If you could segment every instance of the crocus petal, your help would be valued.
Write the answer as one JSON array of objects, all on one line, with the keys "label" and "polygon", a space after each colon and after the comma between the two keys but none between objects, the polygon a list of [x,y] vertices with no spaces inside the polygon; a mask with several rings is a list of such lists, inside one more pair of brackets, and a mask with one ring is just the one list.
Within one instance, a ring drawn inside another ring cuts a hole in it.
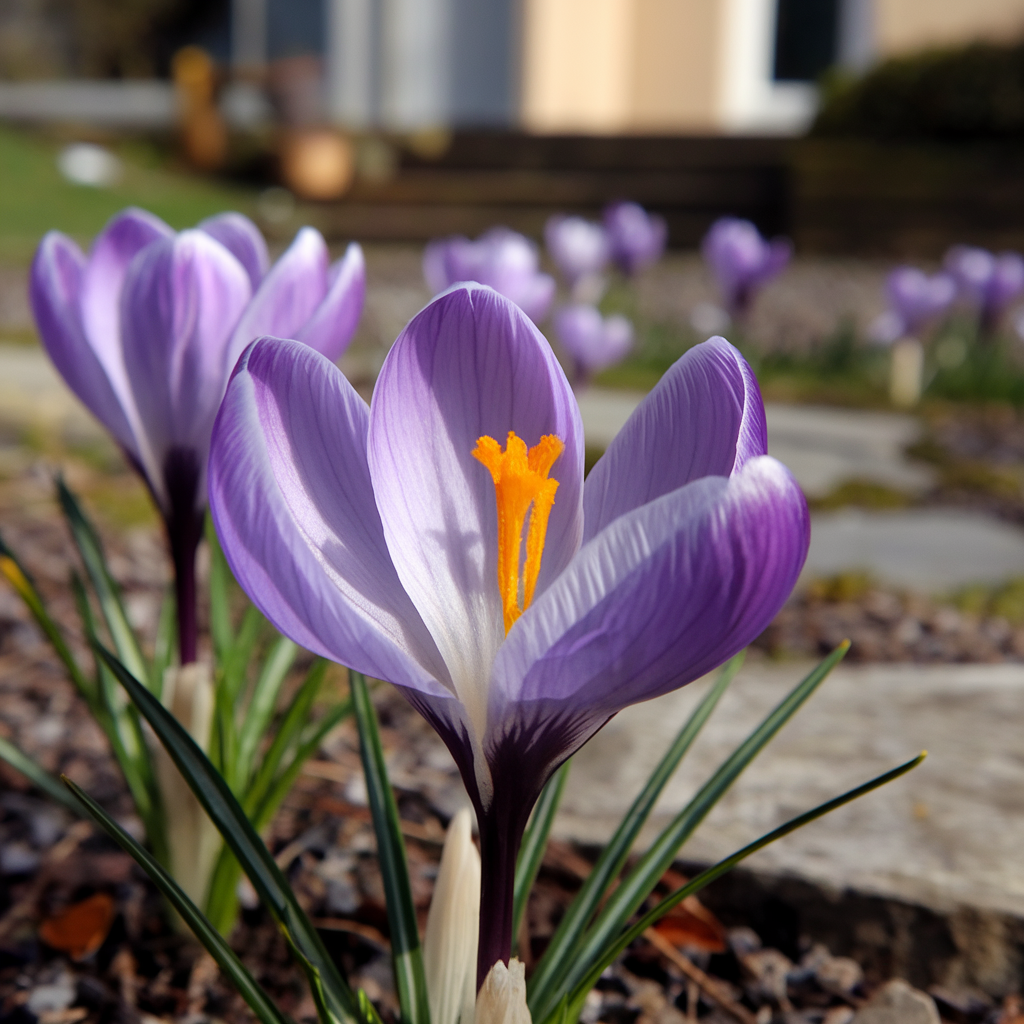
[{"label": "crocus petal", "polygon": [[509,758],[500,748],[537,742],[555,762],[567,756],[619,709],[680,687],[714,668],[754,639],[767,626],[792,591],[809,545],[809,518],[803,493],[784,466],[768,456],[753,459],[732,478],[712,477],[697,480],[619,518],[582,548],[566,571],[514,625],[496,658],[491,687],[491,717],[486,745],[489,760],[498,765]]},{"label": "crocus petal", "polygon": [[226,249],[204,232],[192,230],[149,246],[131,266],[124,285],[122,316],[125,365],[132,384],[139,414],[159,472],[163,471],[166,457],[174,447],[196,452],[201,469],[198,500],[205,501],[202,471],[213,421],[233,364],[228,361],[228,338],[251,294],[249,279],[241,265]]},{"label": "crocus petal", "polygon": [[77,245],[68,237],[51,231],[42,240],[33,261],[30,274],[30,301],[42,342],[55,366],[71,389],[126,450],[138,460],[139,455],[137,441],[128,417],[104,367],[85,334],[80,315],[79,299],[86,261]]},{"label": "crocus petal", "polygon": [[348,245],[344,258],[331,268],[332,280],[328,293],[307,323],[297,334],[297,339],[309,345],[333,361],[337,360],[348,346],[354,336],[364,304],[366,279],[363,251],[357,243]]},{"label": "crocus petal", "polygon": [[425,281],[432,294],[436,295],[454,283],[448,276],[447,259],[447,252],[449,245],[449,239],[437,239],[427,244],[424,251],[422,264]]},{"label": "crocus petal", "polygon": [[511,430],[532,447],[543,435],[556,434],[566,445],[550,474],[560,482],[549,523],[538,588],[539,593],[566,566],[577,548],[582,530],[581,506],[583,435],[578,406],[547,342],[517,306],[487,287],[459,284],[433,301],[403,330],[384,363],[371,404],[368,456],[371,476],[387,544],[398,575],[435,640],[471,720],[481,729],[485,712],[485,685],[494,653],[504,637],[503,608],[497,584],[497,520],[495,490],[489,471],[471,455],[479,438],[486,434],[504,445]]},{"label": "crocus petal", "polygon": [[237,212],[225,212],[202,221],[198,227],[224,245],[239,261],[249,276],[253,293],[255,293],[267,272],[269,265],[269,256],[263,235],[250,219]]},{"label": "crocus petal", "polygon": [[238,324],[232,342],[232,349],[236,356],[256,337],[266,335],[294,339],[323,301],[327,293],[329,254],[327,246],[321,234],[313,228],[305,227],[300,230],[289,248],[274,265],[264,279]]},{"label": "crocus petal", "polygon": [[595,536],[617,517],[703,476],[727,477],[740,470],[748,460],[766,453],[767,437],[764,409],[756,379],[743,356],[726,339],[715,337],[691,349],[674,364],[636,410],[588,476],[584,490],[585,541]]},{"label": "crocus petal", "polygon": [[120,327],[122,287],[130,264],[138,253],[155,241],[173,237],[173,230],[157,217],[141,209],[128,208],[111,219],[94,241],[82,279],[80,306],[84,332],[129,416],[133,416],[131,388],[124,365]]},{"label": "crocus petal", "polygon": [[439,698],[451,696],[436,679],[446,680],[445,667],[422,621],[399,582],[388,553],[373,496],[366,458],[368,407],[336,367],[312,348],[293,341],[261,339],[245,351],[233,375],[215,425],[210,460],[210,507],[223,548],[234,575],[259,608],[280,631],[308,649],[357,670]]}]

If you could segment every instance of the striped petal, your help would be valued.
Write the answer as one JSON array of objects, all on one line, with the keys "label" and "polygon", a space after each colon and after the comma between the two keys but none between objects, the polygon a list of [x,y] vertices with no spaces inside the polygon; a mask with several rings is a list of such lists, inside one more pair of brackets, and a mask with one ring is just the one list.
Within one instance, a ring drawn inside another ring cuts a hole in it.
[{"label": "striped petal", "polygon": [[589,475],[584,492],[585,540],[593,538],[617,517],[706,475],[727,477],[741,469],[747,461],[767,452],[767,435],[764,409],[755,377],[740,353],[724,339],[715,337],[689,350],[674,364],[636,410]]},{"label": "striped petal", "polygon": [[331,267],[330,286],[326,296],[303,327],[297,333],[296,338],[312,347],[333,361],[337,360],[349,345],[356,331],[364,303],[366,282],[365,261],[362,249],[357,243],[348,246],[344,257]]}]

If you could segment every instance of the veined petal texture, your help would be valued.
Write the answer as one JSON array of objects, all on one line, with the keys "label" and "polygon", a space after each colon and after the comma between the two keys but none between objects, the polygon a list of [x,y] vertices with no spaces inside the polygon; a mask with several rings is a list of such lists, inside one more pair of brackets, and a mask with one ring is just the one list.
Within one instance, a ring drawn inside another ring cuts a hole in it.
[{"label": "veined petal texture", "polygon": [[806,500],[787,469],[773,458],[756,457],[730,478],[710,477],[694,481],[620,517],[584,546],[565,572],[514,625],[496,659],[492,681],[488,749],[512,736],[528,737],[561,722],[568,754],[619,709],[680,687],[714,668],[753,640],[769,624],[792,590],[806,556],[810,531]]},{"label": "veined petal texture", "polygon": [[544,435],[557,434],[566,446],[549,475],[560,482],[549,523],[538,585],[538,594],[564,569],[577,549],[582,531],[583,435],[578,406],[548,343],[516,305],[486,286],[458,285],[438,297],[410,322],[392,348],[381,371],[371,405],[368,454],[372,482],[387,544],[399,578],[419,611],[449,669],[454,687],[478,730],[484,726],[487,680],[495,651],[504,638],[503,607],[497,583],[497,518],[495,488],[489,471],[471,455],[479,437],[487,435],[504,445],[511,430],[531,447]]},{"label": "veined petal texture", "polygon": [[239,261],[249,276],[253,293],[256,292],[269,267],[269,257],[265,241],[261,232],[249,218],[237,212],[225,212],[203,220],[198,227],[224,245]]},{"label": "veined petal texture", "polygon": [[587,478],[584,494],[585,540],[590,540],[617,517],[697,479],[708,476],[730,476],[751,459],[767,452],[767,433],[764,409],[756,379],[742,355],[727,341],[717,336],[689,350],[674,364],[634,412]]},{"label": "veined petal texture", "polygon": [[255,337],[270,336],[294,339],[327,295],[329,252],[323,237],[314,228],[304,227],[297,234],[291,245],[268,272],[236,328],[231,347],[236,357]]},{"label": "veined petal texture", "polygon": [[30,302],[43,345],[58,371],[78,397],[132,456],[139,458],[138,443],[128,416],[104,366],[85,333],[81,318],[79,301],[86,261],[79,248],[72,240],[57,232],[50,232],[42,240],[34,258],[30,273]]},{"label": "veined petal texture", "polygon": [[349,345],[356,331],[365,299],[366,271],[362,248],[356,243],[350,243],[344,257],[331,267],[327,294],[305,325],[297,332],[297,339],[309,345],[333,361],[337,360]]},{"label": "veined petal texture", "polygon": [[309,649],[362,672],[437,697],[450,697],[444,664],[430,636],[401,585],[391,563],[372,492],[365,452],[369,409],[336,366],[308,346],[292,341],[262,338],[245,351],[231,379],[214,429],[210,465],[210,508],[232,572],[255,603],[280,631]]},{"label": "veined petal texture", "polygon": [[[251,294],[248,276],[237,259],[205,232],[191,230],[150,246],[134,261],[126,278],[122,300],[122,329],[126,370],[131,381],[139,414],[159,472],[172,448],[195,451],[202,468],[209,445],[210,431],[232,367],[227,346],[231,332]],[[201,484],[197,499],[205,502],[205,490]]]},{"label": "veined petal texture", "polygon": [[159,218],[141,209],[128,208],[111,219],[94,241],[83,275],[79,302],[84,332],[105,370],[113,388],[130,418],[134,415],[132,392],[124,364],[121,333],[121,291],[130,265],[138,253],[155,241],[172,238],[174,231]]}]

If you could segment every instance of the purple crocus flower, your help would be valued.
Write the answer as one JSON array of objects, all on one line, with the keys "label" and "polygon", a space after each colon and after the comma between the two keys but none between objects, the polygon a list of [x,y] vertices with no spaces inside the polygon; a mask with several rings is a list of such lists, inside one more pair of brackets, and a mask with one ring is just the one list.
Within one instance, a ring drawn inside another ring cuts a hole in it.
[{"label": "purple crocus flower", "polygon": [[552,276],[539,272],[539,257],[536,245],[526,237],[506,227],[494,227],[474,241],[461,235],[430,241],[425,250],[423,260],[424,277],[429,288],[437,295],[457,282],[475,282],[488,285],[517,304],[533,321],[540,322],[547,314],[555,295],[556,285]]},{"label": "purple crocus flower", "polygon": [[871,329],[872,336],[881,343],[890,344],[904,337],[916,337],[935,319],[948,311],[956,296],[956,284],[949,274],[941,272],[930,276],[916,267],[902,266],[891,271],[886,280],[885,290],[890,308],[878,318]]},{"label": "purple crocus flower", "polygon": [[561,308],[556,313],[554,319],[555,330],[560,342],[572,358],[575,365],[577,383],[583,383],[596,373],[621,361],[629,352],[633,343],[633,327],[628,319],[620,315],[603,318],[596,307],[584,304],[576,304]]},{"label": "purple crocus flower", "polygon": [[52,231],[42,239],[30,272],[30,299],[43,344],[67,384],[110,432],[145,481],[165,521],[176,577],[181,662],[195,661],[196,639],[194,562],[206,504],[206,475],[212,425],[231,371],[241,351],[256,336],[270,333],[296,338],[335,359],[352,338],[361,310],[365,284],[363,254],[356,244],[331,268],[327,247],[318,232],[304,227],[288,250],[269,271],[265,242],[254,224],[237,213],[222,214],[180,234],[146,211],[128,209],[115,216],[98,236],[88,257],[65,235]]},{"label": "purple crocus flower", "polygon": [[758,290],[768,281],[779,274],[788,264],[792,255],[792,244],[786,239],[766,240],[751,221],[726,216],[718,220],[711,226],[702,243],[702,253],[713,274],[726,309],[730,316],[742,317],[747,314]]},{"label": "purple crocus flower", "polygon": [[639,204],[632,202],[619,202],[606,207],[603,214],[604,227],[608,235],[612,260],[625,275],[632,276],[658,260],[664,251],[667,240],[667,225],[662,217],[648,214]]},{"label": "purple crocus flower", "polygon": [[959,245],[951,248],[944,259],[945,268],[955,281],[961,298],[978,310],[981,332],[987,336],[995,331],[1005,310],[1024,290],[1024,257],[1014,252],[1006,252],[996,255],[982,248]]},{"label": "purple crocus flower", "polygon": [[545,224],[545,244],[552,259],[571,287],[582,279],[599,275],[610,259],[610,246],[607,232],[601,225],[577,216],[554,215]]},{"label": "purple crocus flower", "polygon": [[405,327],[385,360],[369,409],[338,369],[310,349],[288,341],[261,339],[248,348],[235,370],[215,426],[210,468],[210,506],[228,561],[241,585],[279,630],[316,653],[397,685],[439,732],[456,760],[478,816],[483,866],[478,978],[510,954],[513,875],[517,853],[530,810],[551,773],[622,708],[680,687],[708,672],[754,639],[771,621],[797,580],[810,541],[806,500],[786,468],[766,454],[765,410],[752,371],[737,351],[720,337],[694,347],[672,366],[583,482],[584,438],[578,405],[548,343],[518,307],[489,288],[463,284],[437,297]]}]

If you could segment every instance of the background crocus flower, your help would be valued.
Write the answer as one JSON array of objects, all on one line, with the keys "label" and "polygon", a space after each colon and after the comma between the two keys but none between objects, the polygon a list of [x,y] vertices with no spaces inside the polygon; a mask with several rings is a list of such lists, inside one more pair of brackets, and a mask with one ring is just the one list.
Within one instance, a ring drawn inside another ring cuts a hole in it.
[{"label": "background crocus flower", "polygon": [[981,332],[986,335],[994,333],[1006,308],[1024,292],[1024,257],[1014,251],[995,255],[985,249],[961,245],[951,248],[945,257],[944,266],[956,283],[959,296],[978,311]]},{"label": "background crocus flower", "polygon": [[544,234],[547,251],[571,288],[582,279],[595,277],[603,271],[610,259],[610,246],[607,233],[603,226],[577,216],[554,215],[546,222]]},{"label": "background crocus flower", "polygon": [[743,219],[727,217],[718,220],[711,226],[702,243],[702,254],[714,277],[726,310],[731,317],[742,317],[746,315],[759,289],[787,266],[792,254],[792,244],[786,239],[765,240],[752,222]]},{"label": "background crocus flower", "polygon": [[355,245],[332,269],[322,236],[305,228],[269,272],[265,243],[256,227],[240,214],[224,214],[180,234],[146,211],[130,209],[118,214],[98,236],[87,259],[72,239],[53,231],[39,245],[30,274],[30,300],[45,349],[72,390],[108,429],[147,484],[165,521],[176,575],[181,663],[194,661],[196,641],[194,559],[206,504],[206,472],[211,430],[231,369],[246,344],[259,334],[273,333],[298,338],[334,359],[352,337],[362,307],[365,275],[361,250]]},{"label": "background crocus flower", "polygon": [[658,260],[663,253],[667,242],[667,225],[662,217],[648,214],[639,204],[631,202],[621,202],[607,206],[603,214],[603,223],[608,236],[612,260],[625,275],[632,276]]},{"label": "background crocus flower", "polygon": [[410,322],[387,355],[369,409],[338,369],[305,346],[261,338],[238,361],[215,427],[210,469],[211,509],[228,560],[240,584],[279,630],[321,655],[396,684],[442,735],[459,767],[478,816],[483,874],[477,982],[510,953],[514,869],[521,837],[535,799],[552,772],[623,707],[677,688],[703,675],[753,640],[770,622],[797,580],[809,543],[809,520],[804,496],[785,467],[767,456],[764,410],[753,374],[738,352],[720,337],[692,348],[667,372],[583,482],[584,440],[579,408],[548,343],[517,306],[489,289],[465,284],[438,297]]},{"label": "background crocus flower", "polygon": [[633,327],[628,319],[620,315],[614,315],[604,318],[596,307],[583,304],[576,304],[560,308],[555,314],[554,321],[555,330],[559,340],[573,360],[577,382],[582,383],[594,374],[619,362],[629,353],[633,343]]},{"label": "background crocus flower", "polygon": [[526,237],[505,227],[494,227],[474,241],[458,236],[435,240],[426,245],[423,260],[424,277],[429,288],[437,295],[457,282],[475,282],[488,285],[515,303],[535,322],[540,322],[547,315],[555,294],[555,281],[550,275],[540,272],[537,247]]},{"label": "background crocus flower", "polygon": [[933,321],[948,311],[956,296],[956,285],[950,274],[940,273],[930,276],[916,267],[902,266],[891,271],[886,280],[885,290],[889,308],[872,324],[871,335],[875,340],[886,345],[903,338],[915,337]]}]

